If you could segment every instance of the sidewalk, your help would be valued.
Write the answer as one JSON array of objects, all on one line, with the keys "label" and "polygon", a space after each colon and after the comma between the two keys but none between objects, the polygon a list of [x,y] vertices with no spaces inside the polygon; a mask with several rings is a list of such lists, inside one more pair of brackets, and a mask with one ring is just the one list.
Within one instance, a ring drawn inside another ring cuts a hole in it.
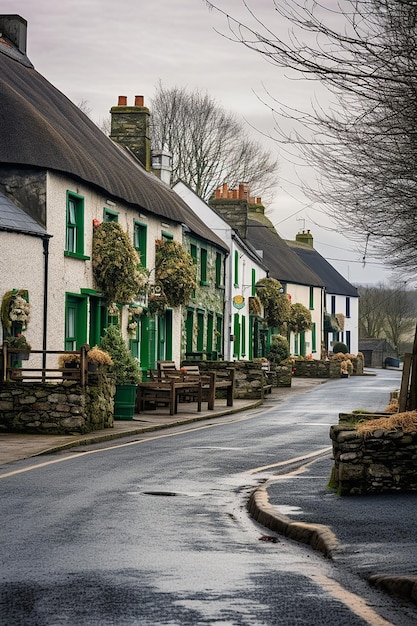
[{"label": "sidewalk", "polygon": [[[114,427],[109,429],[97,430],[87,434],[79,435],[54,435],[7,433],[0,433],[0,467],[19,460],[67,449],[82,445],[102,442],[152,431],[169,428],[193,422],[217,418],[226,415],[249,410],[262,405],[262,400],[234,400],[234,407],[227,407],[226,400],[216,400],[214,411],[204,410],[206,403],[202,405],[203,410],[198,414],[195,403],[190,404],[182,403],[179,411],[175,416],[170,416],[167,409],[162,407],[157,410],[135,415],[133,420],[127,421],[114,421]],[[272,394],[265,397],[265,404],[279,403],[291,395],[309,390],[313,387],[327,381],[320,379],[309,379],[293,378],[291,388],[274,388]]]}]

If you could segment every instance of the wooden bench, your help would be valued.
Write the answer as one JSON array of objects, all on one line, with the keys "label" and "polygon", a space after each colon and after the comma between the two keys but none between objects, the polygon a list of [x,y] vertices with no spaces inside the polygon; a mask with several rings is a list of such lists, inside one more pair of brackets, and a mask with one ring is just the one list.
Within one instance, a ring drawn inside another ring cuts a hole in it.
[{"label": "wooden bench", "polygon": [[214,409],[216,394],[216,390],[226,390],[226,394],[227,406],[233,406],[235,381],[235,368],[227,368],[228,378],[219,378],[216,371],[209,371],[201,373],[199,367],[196,365],[187,365],[181,369],[184,370],[188,373],[198,375],[202,378],[203,396],[203,400],[208,402],[208,407],[209,411]]}]

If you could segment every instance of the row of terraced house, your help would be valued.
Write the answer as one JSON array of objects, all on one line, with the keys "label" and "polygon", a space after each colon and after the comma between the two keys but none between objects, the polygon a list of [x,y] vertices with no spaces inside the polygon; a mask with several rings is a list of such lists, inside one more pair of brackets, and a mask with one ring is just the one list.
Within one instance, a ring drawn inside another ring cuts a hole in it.
[{"label": "row of terraced house", "polygon": [[[0,298],[12,289],[24,293],[31,305],[31,316],[25,335],[34,348],[48,350],[77,350],[84,344],[97,345],[107,325],[117,323],[143,370],[154,368],[157,360],[174,360],[177,364],[190,357],[230,360],[259,358],[266,354],[272,329],[267,328],[261,312],[252,307],[258,281],[267,276],[277,279],[292,303],[300,302],[312,312],[312,329],[289,336],[291,353],[321,358],[323,349],[330,350],[334,340],[344,341],[352,353],[358,350],[358,292],[314,248],[311,232],[299,232],[293,242],[283,241],[267,217],[261,199],[251,197],[247,184],[231,190],[225,183],[207,204],[180,180],[170,188],[170,155],[163,151],[151,153],[149,133],[150,112],[139,95],[129,104],[124,96],[111,109],[111,137],[107,137],[83,112],[35,70],[26,53],[26,21],[18,16],[0,16],[0,267]],[[93,224],[116,221],[127,234],[148,272],[150,289],[131,303],[113,303],[113,309],[95,284],[92,263]],[[155,267],[155,241],[179,241],[197,265],[197,284],[187,305],[167,308],[158,316],[148,308]],[[0,340],[15,331],[0,326]]]}]

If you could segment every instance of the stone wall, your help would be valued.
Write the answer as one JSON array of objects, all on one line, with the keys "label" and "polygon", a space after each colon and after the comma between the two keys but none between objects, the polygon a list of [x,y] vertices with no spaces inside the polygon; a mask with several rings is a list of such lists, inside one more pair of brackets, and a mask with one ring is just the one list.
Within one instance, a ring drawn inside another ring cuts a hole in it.
[{"label": "stone wall", "polygon": [[[340,361],[324,360],[296,360],[294,364],[294,376],[316,378],[340,378]],[[362,356],[355,357],[350,357],[353,367],[353,375],[363,375],[364,371],[364,362]]]},{"label": "stone wall", "polygon": [[[367,493],[377,493],[395,491],[417,491],[417,433],[406,434],[401,431],[388,431],[378,430],[365,438],[358,434],[352,423],[358,420],[358,414],[347,415],[341,414],[339,424],[331,427],[330,436],[332,440],[334,463],[331,481],[331,486],[335,488],[340,495],[351,495]],[[387,414],[361,414],[361,419],[374,419]]]},{"label": "stone wall", "polygon": [[84,433],[103,428],[109,428],[113,426],[113,398],[115,391],[115,386],[112,378],[105,375],[96,374],[90,377],[88,386],[84,389],[76,382],[64,381],[60,383],[33,383],[13,381],[0,383],[0,432],[18,432],[52,434],[67,434]]},{"label": "stone wall", "polygon": [[209,370],[217,372],[218,378],[228,377],[227,368],[235,368],[235,392],[234,397],[237,399],[259,399],[263,397],[263,389],[264,385],[268,384],[266,377],[262,369],[261,362],[245,361],[192,361],[184,361],[181,365],[198,365],[201,372]]},{"label": "stone wall", "polygon": [[291,387],[292,381],[292,365],[290,364],[277,365],[271,364],[270,368],[270,372],[266,373],[267,382],[274,387]]}]

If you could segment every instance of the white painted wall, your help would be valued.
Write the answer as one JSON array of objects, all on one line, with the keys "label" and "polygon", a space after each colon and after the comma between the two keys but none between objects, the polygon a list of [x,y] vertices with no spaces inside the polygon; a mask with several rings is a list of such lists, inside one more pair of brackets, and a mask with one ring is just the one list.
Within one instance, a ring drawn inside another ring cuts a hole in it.
[{"label": "white painted wall", "polygon": [[[184,183],[179,182],[172,188],[222,241],[229,247],[230,253],[226,258],[225,265],[225,301],[224,338],[224,360],[233,360],[233,341],[229,338],[233,335],[234,319],[235,312],[239,315],[240,323],[244,316],[246,320],[246,355],[240,355],[242,359],[249,359],[249,296],[251,296],[251,284],[252,268],[255,269],[257,281],[267,275],[261,260],[257,260],[249,254],[243,243],[226,221],[222,218],[207,204],[200,198]],[[235,287],[234,280],[234,266],[235,250],[239,256],[239,283]],[[241,294],[244,298],[244,307],[240,309],[233,308],[233,298]]]},{"label": "white painted wall", "polygon": [[[344,330],[338,333],[338,341],[348,344],[347,333],[350,332],[350,354],[358,354],[359,330],[359,297],[347,297],[348,296],[326,293],[326,309],[328,313],[332,313],[332,299],[334,296],[335,302],[334,314],[342,314],[345,316],[344,323]],[[331,353],[333,339],[332,335],[328,334],[326,347]],[[347,308],[346,303],[347,298],[349,299],[350,305],[350,317],[346,317]]]},{"label": "white painted wall", "polygon": [[[305,332],[306,350],[306,355],[312,354],[313,359],[319,360],[321,357],[321,344],[323,340],[323,289],[319,287],[313,287],[313,308],[310,309],[310,286],[287,283],[287,292],[291,297],[291,304],[300,303],[309,309],[312,317],[312,321],[316,326],[316,349],[313,353],[312,331],[310,330]],[[292,355],[300,353],[296,350],[296,339],[295,335],[292,331],[290,337],[290,351]]]}]

